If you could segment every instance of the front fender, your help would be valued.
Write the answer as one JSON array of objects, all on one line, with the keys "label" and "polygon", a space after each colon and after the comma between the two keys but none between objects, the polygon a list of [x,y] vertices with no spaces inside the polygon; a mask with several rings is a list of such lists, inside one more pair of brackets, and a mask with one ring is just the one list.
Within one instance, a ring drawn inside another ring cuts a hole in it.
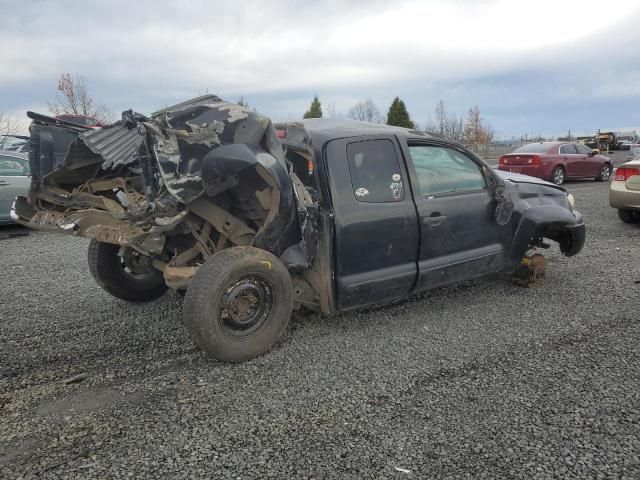
[{"label": "front fender", "polygon": [[576,211],[572,211],[564,207],[555,205],[544,205],[529,208],[523,212],[513,238],[511,249],[511,261],[517,263],[524,257],[533,240],[540,237],[550,239],[559,243],[562,253],[567,256],[575,255],[581,251],[585,243],[586,233],[582,214]]}]

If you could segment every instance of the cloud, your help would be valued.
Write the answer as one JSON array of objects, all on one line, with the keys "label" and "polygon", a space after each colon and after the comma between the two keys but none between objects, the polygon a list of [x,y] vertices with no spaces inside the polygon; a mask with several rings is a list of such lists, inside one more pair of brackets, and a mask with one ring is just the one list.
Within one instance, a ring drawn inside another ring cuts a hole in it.
[{"label": "cloud", "polygon": [[[531,128],[537,131],[545,120],[534,110],[553,101],[570,104],[576,99],[597,104],[604,99],[639,99],[640,58],[632,53],[640,38],[635,22],[640,8],[634,0],[613,0],[607,3],[607,15],[593,15],[603,7],[600,1],[591,0],[559,2],[548,0],[533,2],[497,0],[439,1],[341,1],[298,2],[293,0],[226,2],[195,1],[171,2],[162,0],[94,2],[74,0],[27,2],[0,0],[0,41],[4,47],[0,50],[0,111],[40,107],[53,97],[57,77],[65,71],[85,76],[96,99],[116,111],[132,107],[144,112],[208,91],[234,99],[244,94],[254,106],[278,118],[301,115],[313,94],[318,93],[325,102],[334,101],[338,110],[345,112],[355,102],[371,96],[383,110],[396,94],[406,98],[411,113],[418,119],[426,119],[439,97],[461,114],[477,102],[499,131],[510,132],[509,116],[531,118]],[[632,118],[619,118],[621,123],[634,124]],[[534,109],[531,115],[524,115],[521,110]]]}]

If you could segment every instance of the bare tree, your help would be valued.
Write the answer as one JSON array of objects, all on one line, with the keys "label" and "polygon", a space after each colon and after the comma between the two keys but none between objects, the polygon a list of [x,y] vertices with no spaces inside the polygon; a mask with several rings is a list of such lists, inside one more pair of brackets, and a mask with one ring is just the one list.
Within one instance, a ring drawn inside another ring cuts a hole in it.
[{"label": "bare tree", "polygon": [[55,103],[49,103],[49,110],[55,115],[67,114],[74,115],[93,117],[105,123],[110,123],[112,115],[110,111],[103,105],[95,105],[93,99],[88,92],[87,83],[86,78],[79,76],[72,77],[69,73],[61,75],[58,81],[58,90]]},{"label": "bare tree", "polygon": [[477,144],[487,144],[493,140],[495,133],[492,127],[482,119],[479,108],[476,104],[474,107],[469,110],[464,128],[464,138],[466,142]]},{"label": "bare tree", "polygon": [[422,130],[432,135],[436,136],[440,136],[438,129],[436,124],[431,117],[430,115],[427,120],[428,121],[425,121],[422,127]]},{"label": "bare tree", "polygon": [[350,109],[348,113],[349,118],[356,120],[368,122],[373,123],[382,123],[382,117],[379,110],[375,104],[372,99],[368,99],[363,102],[359,102]]},{"label": "bare tree", "polygon": [[326,109],[328,117],[329,118],[334,119],[338,116],[336,112],[336,105],[333,101],[326,104]]},{"label": "bare tree", "polygon": [[443,100],[440,99],[437,103],[435,109],[435,118],[437,133],[442,137],[446,136],[447,127],[449,120],[445,108]]},{"label": "bare tree", "polygon": [[463,141],[464,137],[464,121],[462,117],[451,116],[447,120],[445,130],[445,136],[450,139],[457,141]]},{"label": "bare tree", "polygon": [[25,133],[27,129],[27,121],[23,119],[18,118],[7,113],[0,112],[0,135],[16,135]]}]

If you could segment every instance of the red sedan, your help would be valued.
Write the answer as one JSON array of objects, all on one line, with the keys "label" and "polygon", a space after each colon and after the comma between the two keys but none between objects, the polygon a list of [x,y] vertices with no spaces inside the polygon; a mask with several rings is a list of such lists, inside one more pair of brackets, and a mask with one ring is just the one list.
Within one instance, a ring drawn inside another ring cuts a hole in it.
[{"label": "red sedan", "polygon": [[562,185],[567,178],[593,178],[598,181],[609,181],[613,168],[612,161],[608,157],[595,153],[588,147],[582,144],[563,142],[541,142],[528,144],[519,148],[512,153],[504,155],[499,159],[499,170],[523,174],[551,181],[557,185]]}]

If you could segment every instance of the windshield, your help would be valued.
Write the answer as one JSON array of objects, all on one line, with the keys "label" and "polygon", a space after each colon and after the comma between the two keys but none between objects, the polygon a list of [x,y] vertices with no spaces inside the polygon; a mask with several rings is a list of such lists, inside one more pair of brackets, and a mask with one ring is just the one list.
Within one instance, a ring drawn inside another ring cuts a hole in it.
[{"label": "windshield", "polygon": [[547,144],[541,143],[533,143],[522,146],[511,153],[544,153],[551,147]]}]

